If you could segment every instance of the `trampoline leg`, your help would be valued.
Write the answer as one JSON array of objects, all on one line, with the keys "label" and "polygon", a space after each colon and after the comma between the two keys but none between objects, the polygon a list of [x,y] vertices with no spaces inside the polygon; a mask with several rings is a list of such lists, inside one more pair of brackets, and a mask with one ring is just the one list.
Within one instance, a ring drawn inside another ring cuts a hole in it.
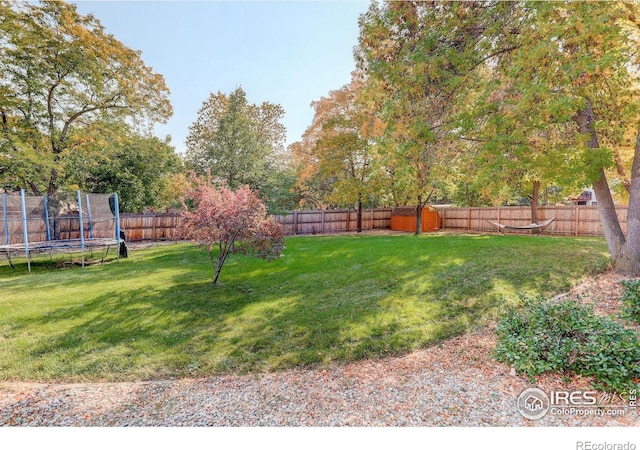
[{"label": "trampoline leg", "polygon": [[106,248],[106,252],[105,250],[102,255],[101,263],[104,263],[104,261],[106,257],[108,254],[109,248],[110,250],[110,246],[109,244]]},{"label": "trampoline leg", "polygon": [[15,273],[16,269],[11,260],[10,255],[8,250],[6,253],[6,256],[11,268],[12,268]]}]

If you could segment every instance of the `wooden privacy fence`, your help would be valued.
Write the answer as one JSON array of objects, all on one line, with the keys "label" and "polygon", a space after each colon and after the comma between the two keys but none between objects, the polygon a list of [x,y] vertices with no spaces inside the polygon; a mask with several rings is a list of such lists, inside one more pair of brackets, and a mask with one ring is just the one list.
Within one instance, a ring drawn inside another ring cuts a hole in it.
[{"label": "wooden privacy fence", "polygon": [[[442,229],[454,231],[497,232],[496,228],[489,224],[488,220],[511,226],[529,225],[531,221],[531,207],[479,207],[475,208],[463,207],[436,207],[442,221]],[[301,235],[324,234],[357,231],[357,212],[353,210],[299,210],[292,211],[285,215],[273,216],[283,227],[286,235]],[[597,206],[541,206],[539,210],[539,221],[556,218],[543,232],[551,234],[581,236],[602,236],[603,232]],[[127,241],[173,240],[177,239],[176,230],[181,220],[181,213],[150,213],[148,214],[121,214],[121,227],[125,232]],[[392,208],[363,209],[362,222],[362,230],[391,229]],[[616,209],[623,231],[626,232],[627,206],[618,206]],[[72,227],[63,227],[67,230],[73,232]]]},{"label": "wooden privacy fence", "polygon": [[120,214],[120,227],[125,233],[127,241],[155,241],[172,240],[176,239],[176,230],[180,223],[182,218],[181,213],[160,213],[138,214],[128,214]]},{"label": "wooden privacy fence", "polygon": [[[297,211],[291,211],[286,215],[274,216],[275,220],[282,225],[287,235],[313,234],[324,234],[355,231],[357,230],[357,211],[353,210],[299,210]],[[379,209],[366,209],[362,211],[362,223],[361,225],[363,230],[385,229],[390,229],[391,225],[391,208],[383,208]]]},{"label": "wooden privacy fence", "polygon": [[[285,215],[272,216],[283,226],[286,235],[322,234],[356,231],[357,227],[357,212],[353,210],[301,210],[292,211]],[[125,232],[127,240],[132,241],[157,240],[172,240],[177,239],[175,232],[182,218],[180,213],[150,213],[146,214],[121,214],[121,228]],[[392,208],[383,208],[381,209],[364,209],[362,216],[362,230],[383,229],[390,229]]]},{"label": "wooden privacy fence", "polygon": [[[436,207],[442,219],[442,229],[447,230],[459,230],[485,232],[496,231],[496,228],[487,222],[489,220],[510,226],[523,226],[531,223],[531,207],[480,207],[476,208]],[[546,233],[563,235],[584,236],[603,236],[603,231],[598,212],[597,206],[542,206],[538,208],[539,222],[553,218],[556,219],[543,231]],[[627,216],[628,206],[617,206],[616,210],[622,229],[626,233]]]}]

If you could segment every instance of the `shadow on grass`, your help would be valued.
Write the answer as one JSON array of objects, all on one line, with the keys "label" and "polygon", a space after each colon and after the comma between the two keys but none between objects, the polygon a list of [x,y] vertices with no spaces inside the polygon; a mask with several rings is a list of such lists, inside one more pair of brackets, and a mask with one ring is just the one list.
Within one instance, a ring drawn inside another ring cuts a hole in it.
[{"label": "shadow on grass", "polygon": [[[141,265],[115,264],[104,269],[109,278],[127,283],[174,268],[165,284],[153,283],[134,288],[111,287],[98,295],[84,297],[67,305],[15,320],[4,341],[11,346],[3,377],[54,380],[124,380],[196,376],[228,372],[268,371],[297,366],[319,365],[406,352],[491,322],[507,301],[513,301],[518,292],[526,291],[544,294],[558,291],[599,261],[595,245],[582,246],[538,239],[534,248],[526,238],[493,237],[480,239],[436,236],[426,237],[299,238],[291,241],[285,257],[271,263],[235,256],[223,270],[221,286],[210,286],[211,266],[205,253],[185,247],[146,253]],[[95,277],[86,277],[85,283],[95,283]]]}]

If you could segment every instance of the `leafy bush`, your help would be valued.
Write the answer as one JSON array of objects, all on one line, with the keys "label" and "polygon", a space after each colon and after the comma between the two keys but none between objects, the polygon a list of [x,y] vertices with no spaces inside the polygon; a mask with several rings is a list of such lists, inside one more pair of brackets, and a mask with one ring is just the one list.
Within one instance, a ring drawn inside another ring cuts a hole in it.
[{"label": "leafy bush", "polygon": [[624,306],[623,313],[623,317],[630,319],[633,321],[640,323],[640,280],[625,280],[620,282],[625,289],[622,299]]},{"label": "leafy bush", "polygon": [[499,338],[494,354],[498,360],[511,364],[518,370],[531,378],[545,372],[571,372],[586,376],[593,376],[595,387],[623,392],[634,386],[640,376],[640,342],[637,333],[608,318],[596,316],[592,307],[579,305],[571,301],[550,303],[539,298],[525,300],[524,312],[519,312],[512,309],[500,320],[496,331]]}]

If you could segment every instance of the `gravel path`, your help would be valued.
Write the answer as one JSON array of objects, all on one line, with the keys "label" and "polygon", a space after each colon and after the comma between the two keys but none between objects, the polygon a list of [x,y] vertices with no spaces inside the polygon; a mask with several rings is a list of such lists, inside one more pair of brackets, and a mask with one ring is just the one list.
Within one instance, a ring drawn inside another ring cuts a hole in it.
[{"label": "gravel path", "polygon": [[[495,342],[492,333],[487,330],[448,341],[440,345],[404,356],[355,363],[315,370],[295,370],[270,374],[126,383],[58,384],[0,383],[0,424],[12,426],[30,425],[81,426],[539,426],[639,426],[637,410],[628,409],[623,417],[546,416],[536,422],[523,418],[516,409],[516,400],[520,392],[531,385],[523,378],[513,374],[509,367],[495,362],[486,356]],[[578,388],[588,389],[588,380],[573,379],[569,384],[559,377],[546,377],[535,384],[543,389]]]},{"label": "gravel path", "polygon": [[[524,389],[535,386],[546,392],[562,390],[590,390],[589,380],[578,377],[569,379],[558,375],[544,375],[533,384],[506,365],[498,363],[489,356],[495,345],[495,336],[491,329],[483,329],[401,357],[390,357],[374,361],[363,361],[320,369],[294,370],[265,374],[217,376],[207,378],[123,383],[51,384],[0,382],[0,426],[353,426],[640,426],[638,408],[624,408],[624,415],[606,416],[547,415],[541,419],[533,421],[522,417],[516,407],[517,398]],[[620,278],[611,273],[575,287],[571,296],[596,302],[600,313],[613,314],[619,308]]]}]

